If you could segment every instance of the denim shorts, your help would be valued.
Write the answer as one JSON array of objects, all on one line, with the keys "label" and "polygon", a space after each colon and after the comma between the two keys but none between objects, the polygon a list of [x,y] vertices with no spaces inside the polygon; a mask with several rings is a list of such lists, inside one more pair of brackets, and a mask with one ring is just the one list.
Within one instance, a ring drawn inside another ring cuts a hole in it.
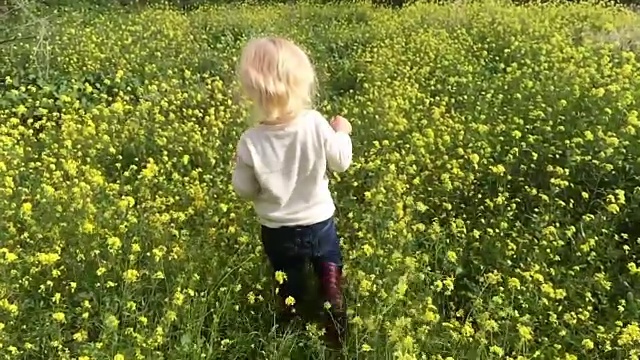
[{"label": "denim shorts", "polygon": [[342,256],[340,248],[340,242],[334,218],[332,217],[321,222],[307,226],[291,226],[276,228],[262,227],[261,232],[264,249],[274,271],[283,271],[287,276],[289,285],[288,289],[289,295],[296,297],[304,294],[304,273],[309,260],[313,266],[314,270],[319,275],[321,263],[333,263],[342,268]]}]

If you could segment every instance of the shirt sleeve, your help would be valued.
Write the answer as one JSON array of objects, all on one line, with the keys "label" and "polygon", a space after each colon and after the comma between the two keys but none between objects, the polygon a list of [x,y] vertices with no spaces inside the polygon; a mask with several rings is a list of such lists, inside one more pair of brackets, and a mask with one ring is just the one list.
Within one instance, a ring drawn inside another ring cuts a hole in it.
[{"label": "shirt sleeve", "polygon": [[343,172],[348,169],[352,161],[352,143],[351,138],[348,134],[340,132],[336,132],[326,120],[325,118],[320,115],[318,121],[323,140],[325,150],[327,157],[327,164],[329,169],[336,172]]},{"label": "shirt sleeve", "polygon": [[242,198],[248,200],[252,200],[259,195],[260,187],[254,171],[248,147],[247,148],[246,140],[243,136],[239,142],[237,148],[234,171],[232,177],[232,184],[235,192]]}]

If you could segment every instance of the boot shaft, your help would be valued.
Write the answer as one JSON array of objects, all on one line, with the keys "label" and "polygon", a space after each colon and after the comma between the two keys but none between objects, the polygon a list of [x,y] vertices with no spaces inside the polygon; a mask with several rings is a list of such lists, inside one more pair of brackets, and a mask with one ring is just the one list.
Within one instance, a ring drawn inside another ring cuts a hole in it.
[{"label": "boot shaft", "polygon": [[347,319],[346,308],[342,290],[342,271],[340,267],[332,263],[323,263],[320,267],[319,275],[322,294],[323,298],[332,306],[326,314],[325,325],[325,337],[331,347],[338,349],[344,347],[348,323]]},{"label": "boot shaft", "polygon": [[332,263],[322,263],[320,266],[320,284],[322,295],[326,301],[328,301],[334,309],[334,311],[342,312],[345,310],[342,288],[342,271],[340,267]]}]

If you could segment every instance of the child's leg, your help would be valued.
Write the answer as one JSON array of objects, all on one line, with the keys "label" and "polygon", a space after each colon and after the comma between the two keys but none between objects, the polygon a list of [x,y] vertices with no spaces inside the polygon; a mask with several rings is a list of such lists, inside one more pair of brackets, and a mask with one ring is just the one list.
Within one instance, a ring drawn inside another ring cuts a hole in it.
[{"label": "child's leg", "polygon": [[324,299],[331,306],[328,312],[327,334],[332,342],[340,344],[343,340],[347,326],[346,305],[342,290],[342,256],[340,248],[339,238],[334,220],[332,219],[313,225],[314,243],[312,262],[316,273],[320,279],[321,292]]},{"label": "child's leg", "polygon": [[[305,273],[306,260],[308,256],[308,247],[298,234],[295,228],[281,228],[275,229],[262,227],[262,242],[274,272],[281,271],[286,275],[286,279],[282,284],[278,284],[278,297],[280,301],[281,311],[281,320],[286,321],[297,315],[297,305],[303,298],[306,292]],[[289,297],[293,298],[295,304],[286,304]]]}]

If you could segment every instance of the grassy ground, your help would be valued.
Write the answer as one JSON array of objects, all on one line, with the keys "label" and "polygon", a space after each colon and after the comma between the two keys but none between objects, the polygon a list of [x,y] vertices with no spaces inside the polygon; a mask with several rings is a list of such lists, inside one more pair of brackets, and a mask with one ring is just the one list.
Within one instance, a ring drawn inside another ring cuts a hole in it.
[{"label": "grassy ground", "polygon": [[472,5],[417,5],[395,13],[362,5],[204,8],[187,14],[164,9],[129,13],[118,11],[61,11],[47,20],[50,37],[10,43],[0,48],[0,357],[10,359],[320,359],[330,356],[318,339],[317,325],[300,326],[283,335],[273,330],[273,280],[263,255],[252,210],[233,194],[230,184],[231,157],[248,112],[238,102],[233,70],[241,45],[250,37],[265,34],[287,35],[305,46],[316,64],[322,87],[317,108],[328,116],[340,113],[353,120],[355,163],[346,174],[332,177],[345,258],[352,329],[345,358],[382,359],[638,359],[640,344],[640,229],[640,147],[639,143],[640,71],[633,23],[640,23],[638,15],[590,5],[512,7],[491,2]]}]

